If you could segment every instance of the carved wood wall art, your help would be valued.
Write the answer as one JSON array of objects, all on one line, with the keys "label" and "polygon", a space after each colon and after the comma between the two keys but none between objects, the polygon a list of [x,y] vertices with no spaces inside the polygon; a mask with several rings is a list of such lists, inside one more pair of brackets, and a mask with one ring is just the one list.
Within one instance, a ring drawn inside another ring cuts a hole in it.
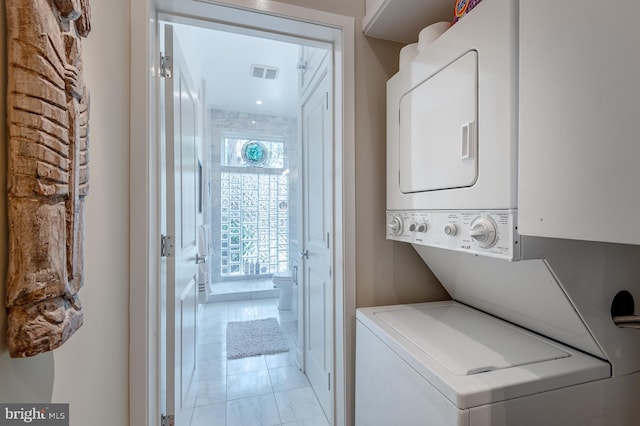
[{"label": "carved wood wall art", "polygon": [[88,0],[5,0],[8,36],[8,61],[7,116],[9,129],[8,164],[9,263],[5,304],[8,312],[8,346],[11,357],[28,357],[60,347],[82,324],[83,318],[78,292],[83,284],[84,199],[88,192],[88,137],[89,95],[82,78],[82,54],[81,37],[86,37],[90,30],[90,12]]}]

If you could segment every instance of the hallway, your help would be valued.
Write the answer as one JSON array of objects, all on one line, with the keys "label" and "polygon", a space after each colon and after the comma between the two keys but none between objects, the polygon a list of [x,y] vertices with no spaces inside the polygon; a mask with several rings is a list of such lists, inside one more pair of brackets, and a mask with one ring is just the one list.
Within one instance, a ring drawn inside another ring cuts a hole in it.
[{"label": "hallway", "polygon": [[[191,426],[260,426],[281,425],[304,426],[325,426],[329,425],[306,377],[295,364],[297,321],[291,311],[281,311],[277,309],[278,298],[268,298],[206,304],[199,327],[198,362],[199,386]],[[289,344],[289,353],[226,360],[226,330],[228,322],[259,319],[276,317]]]}]

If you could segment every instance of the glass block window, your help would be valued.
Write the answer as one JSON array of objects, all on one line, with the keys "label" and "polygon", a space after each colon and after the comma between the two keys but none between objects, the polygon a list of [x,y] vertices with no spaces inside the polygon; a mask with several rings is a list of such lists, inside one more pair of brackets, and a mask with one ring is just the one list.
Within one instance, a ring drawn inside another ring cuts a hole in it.
[{"label": "glass block window", "polygon": [[[222,276],[248,276],[286,271],[289,266],[289,179],[286,173],[282,174],[284,165],[283,142],[260,141],[250,147],[266,148],[266,159],[256,168],[241,150],[248,143],[256,143],[252,140],[224,138],[221,173],[221,213],[220,217],[221,255],[220,271]],[[261,154],[259,149],[249,155],[257,158]]]}]

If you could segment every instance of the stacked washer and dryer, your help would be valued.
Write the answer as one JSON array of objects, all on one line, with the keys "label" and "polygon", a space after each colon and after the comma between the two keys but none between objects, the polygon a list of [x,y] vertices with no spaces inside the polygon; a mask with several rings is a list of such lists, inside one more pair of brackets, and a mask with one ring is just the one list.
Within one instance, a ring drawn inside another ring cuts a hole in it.
[{"label": "stacked washer and dryer", "polygon": [[452,297],[451,301],[357,309],[356,335],[356,425],[501,426],[640,425],[640,332],[634,310],[634,295],[640,298],[640,249],[638,245],[521,235],[518,228],[518,169],[528,159],[519,154],[519,3],[512,0],[485,0],[403,67],[388,83],[387,238],[412,244]]}]

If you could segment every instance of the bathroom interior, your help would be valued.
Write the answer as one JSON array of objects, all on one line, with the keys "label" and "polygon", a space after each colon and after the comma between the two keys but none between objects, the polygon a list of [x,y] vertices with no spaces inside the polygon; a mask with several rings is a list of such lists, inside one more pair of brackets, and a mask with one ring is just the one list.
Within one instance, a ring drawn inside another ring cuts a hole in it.
[{"label": "bathroom interior", "polygon": [[[198,328],[199,386],[191,425],[209,424],[214,419],[229,424],[255,421],[245,419],[247,411],[243,404],[257,403],[253,399],[272,394],[280,408],[285,404],[308,408],[286,420],[314,419],[321,425],[328,421],[300,367],[300,313],[299,274],[302,190],[300,183],[300,134],[299,121],[301,94],[299,74],[305,71],[300,64],[302,55],[327,54],[325,47],[279,40],[265,34],[248,34],[242,29],[227,31],[173,23],[175,34],[193,76],[202,76],[202,97],[205,101],[201,149],[198,162],[198,207],[202,220],[198,236],[198,253],[207,259],[199,267],[198,298],[201,313]],[[289,345],[289,352],[226,361],[225,329],[230,322],[255,320],[267,317],[276,317]],[[270,402],[260,401],[263,411],[269,412]],[[298,392],[291,397],[285,392]]]}]

